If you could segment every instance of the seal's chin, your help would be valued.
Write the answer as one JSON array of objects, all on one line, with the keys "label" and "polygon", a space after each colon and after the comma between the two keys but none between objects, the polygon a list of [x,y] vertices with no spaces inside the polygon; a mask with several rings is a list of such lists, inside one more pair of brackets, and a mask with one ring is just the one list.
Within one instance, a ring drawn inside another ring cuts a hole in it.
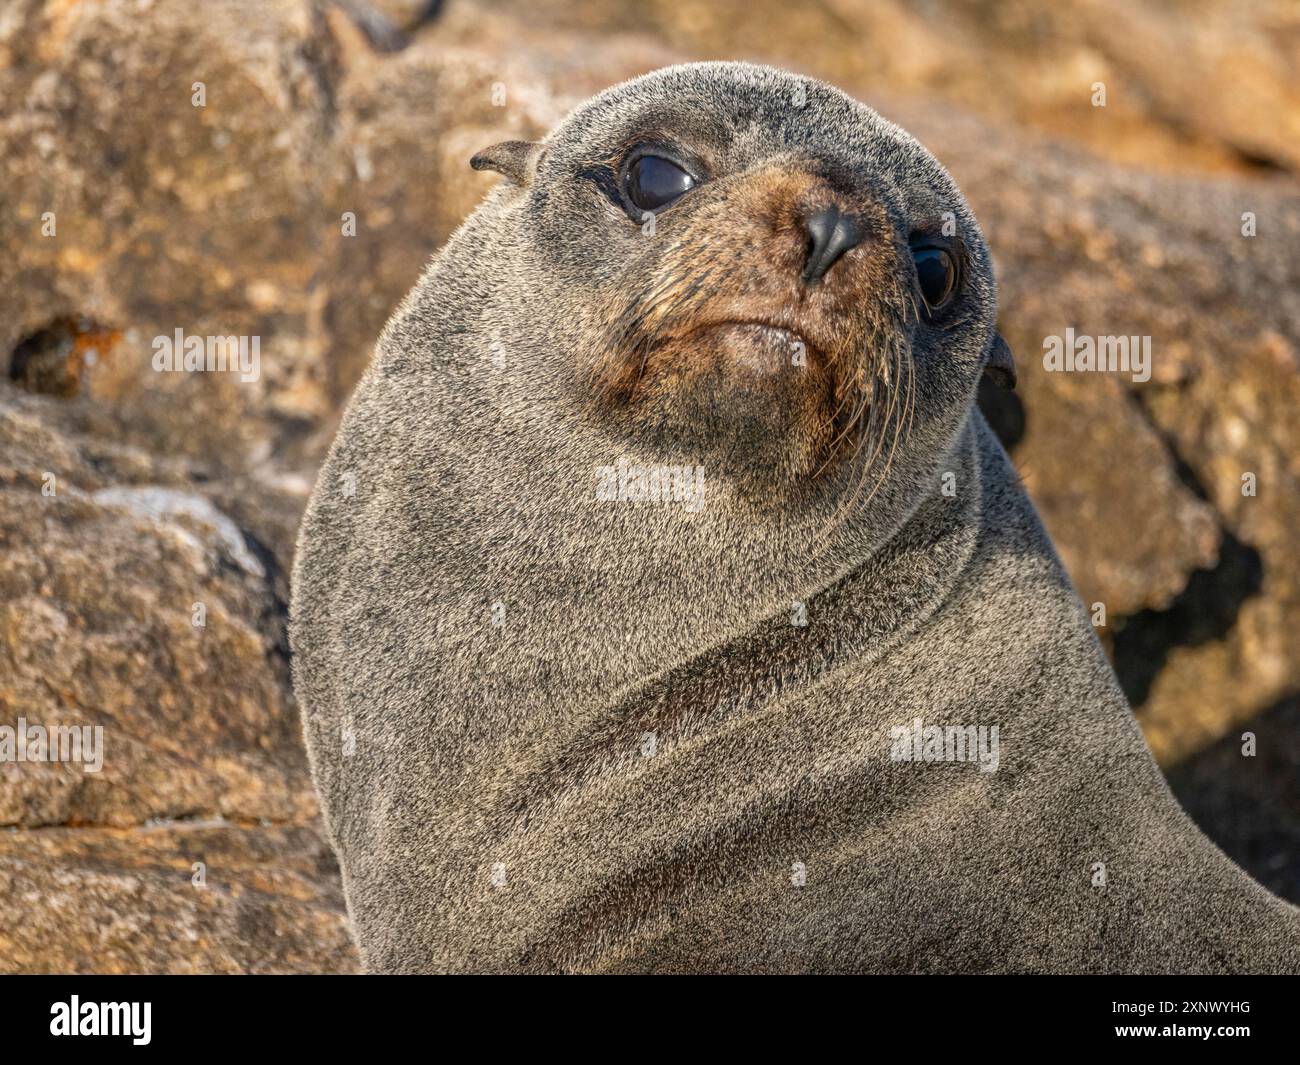
[{"label": "seal's chin", "polygon": [[612,417],[617,430],[668,455],[685,457],[722,475],[753,482],[754,490],[811,478],[838,465],[838,459],[852,460],[860,452],[861,436],[881,395],[872,385],[877,357],[863,316],[839,315],[831,323],[802,308],[777,301],[732,301],[671,319],[645,322],[643,316],[629,316],[639,329],[618,332],[596,361],[592,394],[598,415]]},{"label": "seal's chin", "polygon": [[735,370],[763,377],[770,377],[792,369],[801,370],[808,361],[808,343],[800,334],[790,329],[757,321],[736,321],[719,323],[699,330],[696,335],[701,342],[709,344],[725,355]]},{"label": "seal's chin", "polygon": [[715,475],[749,485],[757,497],[783,483],[811,475],[825,461],[834,431],[834,380],[820,351],[796,325],[732,315],[664,330],[635,362],[625,358],[621,365],[634,368],[637,374],[614,408],[621,423],[642,444],[653,441],[666,454],[707,466]]}]

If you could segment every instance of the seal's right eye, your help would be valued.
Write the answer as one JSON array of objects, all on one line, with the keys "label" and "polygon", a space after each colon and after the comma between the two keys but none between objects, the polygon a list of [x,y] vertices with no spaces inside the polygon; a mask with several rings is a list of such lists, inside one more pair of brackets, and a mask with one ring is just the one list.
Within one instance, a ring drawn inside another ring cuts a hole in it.
[{"label": "seal's right eye", "polygon": [[927,309],[931,312],[937,312],[947,304],[955,288],[957,271],[953,257],[946,249],[933,246],[914,246],[912,252],[919,284]]},{"label": "seal's right eye", "polygon": [[624,191],[631,204],[642,211],[656,212],[668,206],[694,187],[696,182],[692,175],[675,163],[661,156],[646,154],[638,157],[627,170],[624,182]]}]

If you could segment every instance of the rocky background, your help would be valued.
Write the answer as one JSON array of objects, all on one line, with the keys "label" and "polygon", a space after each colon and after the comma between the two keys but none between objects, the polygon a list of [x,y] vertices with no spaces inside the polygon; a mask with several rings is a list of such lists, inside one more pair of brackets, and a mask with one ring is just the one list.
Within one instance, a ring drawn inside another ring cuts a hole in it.
[{"label": "rocky background", "polygon": [[[355,970],[335,865],[321,835],[290,687],[284,622],[294,529],[340,410],[382,324],[427,260],[494,180],[467,167],[472,152],[501,139],[540,135],[573,104],[612,82],[682,58],[752,58],[827,77],[911,130],[952,170],[993,246],[1002,294],[1002,331],[1020,357],[1020,392],[983,397],[1087,602],[1105,604],[1104,641],[1171,784],[1203,828],[1272,890],[1300,901],[1300,326],[1300,11],[1288,0],[1040,0],[820,0],[649,0],[579,3],[272,0],[5,0],[0,18],[0,723],[103,724],[109,755],[99,775],[72,765],[0,764],[0,972],[345,972]],[[1044,373],[1042,339],[1072,326],[1080,333],[1152,336],[1153,379]],[[188,334],[261,336],[261,378],[153,372],[151,340],[180,328]],[[1242,733],[1255,734],[1256,757],[1242,757]]]}]

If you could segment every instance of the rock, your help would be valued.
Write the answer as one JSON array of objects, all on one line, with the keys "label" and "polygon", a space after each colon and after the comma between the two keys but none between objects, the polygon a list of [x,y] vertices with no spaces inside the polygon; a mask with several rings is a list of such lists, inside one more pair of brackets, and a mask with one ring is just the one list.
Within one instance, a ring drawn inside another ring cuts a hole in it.
[{"label": "rock", "polygon": [[[217,815],[247,820],[303,821],[316,812],[289,682],[284,627],[287,580],[274,552],[209,498],[186,465],[51,428],[60,411],[52,401],[22,397],[0,406],[0,673],[0,725],[102,726],[104,747],[103,770],[88,774],[80,765],[0,762],[0,824],[33,826],[75,823],[127,826],[150,818]],[[245,515],[260,508],[264,528],[286,519],[283,502],[250,482],[241,491]]]},{"label": "rock", "polygon": [[[83,387],[120,415],[121,434],[177,453],[242,455],[274,434],[250,413],[265,410],[287,419],[320,418],[329,409],[311,353],[319,343],[320,247],[332,227],[323,207],[344,168],[338,152],[326,151],[334,121],[331,94],[333,53],[319,14],[309,4],[277,3],[242,9],[218,5],[211,18],[180,2],[159,2],[147,9],[149,33],[140,33],[142,11],[136,2],[112,2],[93,5],[26,5],[0,21],[0,96],[20,103],[0,118],[0,178],[7,190],[7,208],[0,220],[0,243],[23,252],[0,263],[0,349],[6,352],[68,315],[82,315],[125,335],[110,381],[93,374]],[[261,336],[264,374],[251,384],[218,374],[158,375],[150,368],[151,339],[181,328],[188,334]],[[195,407],[205,411],[201,420],[177,415]]]},{"label": "rock", "polygon": [[[923,95],[944,111],[974,113],[1000,126],[1011,125],[1076,141],[1101,158],[1150,168],[1231,171],[1300,170],[1300,88],[1294,76],[1300,13],[1288,0],[1269,0],[1246,7],[1228,0],[1198,2],[1193,18],[1179,5],[1108,0],[1055,4],[1029,0],[833,0],[820,4],[791,5],[778,0],[640,0],[634,7],[617,0],[563,0],[540,7],[526,0],[505,0],[500,6],[521,21],[520,39],[569,44],[569,51],[582,52],[581,34],[599,42],[632,29],[686,58],[744,57],[805,71],[868,96],[879,93]],[[1105,85],[1106,106],[1093,107],[1094,83]]]},{"label": "rock", "polygon": [[[333,859],[321,833],[288,675],[284,568],[302,499],[252,481],[228,482],[215,491],[201,466],[77,432],[75,410],[56,400],[4,390],[0,397],[0,747],[17,734],[77,726],[85,745],[65,749],[76,761],[47,761],[38,745],[35,758],[0,760],[0,882],[0,972],[241,972],[352,971],[355,967]],[[206,863],[207,888],[192,886],[193,862]]]},{"label": "rock", "polygon": [[315,830],[307,827],[243,827],[221,822],[149,825],[132,829],[48,829],[35,832],[0,832],[0,899],[5,900],[5,920],[0,921],[0,973],[350,973],[358,970],[358,959],[349,937],[333,855]]},{"label": "rock", "polygon": [[1300,721],[1300,699],[1291,698],[1253,719],[1246,727],[1185,760],[1168,775],[1171,787],[1190,815],[1225,852],[1271,890],[1293,901],[1300,900],[1300,819],[1295,815],[1300,806]]}]

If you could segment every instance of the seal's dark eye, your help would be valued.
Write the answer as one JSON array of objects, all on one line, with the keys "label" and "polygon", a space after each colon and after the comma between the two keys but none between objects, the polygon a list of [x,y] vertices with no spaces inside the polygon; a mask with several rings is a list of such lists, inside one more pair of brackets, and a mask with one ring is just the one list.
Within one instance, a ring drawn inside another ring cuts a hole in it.
[{"label": "seal's dark eye", "polygon": [[695,179],[681,167],[665,158],[653,155],[642,155],[629,167],[625,181],[625,191],[630,202],[640,210],[655,212],[667,206],[695,186]]},{"label": "seal's dark eye", "polygon": [[927,307],[932,312],[938,310],[948,302],[954,290],[956,278],[956,265],[950,253],[945,249],[931,246],[913,247],[913,257],[921,292]]}]

